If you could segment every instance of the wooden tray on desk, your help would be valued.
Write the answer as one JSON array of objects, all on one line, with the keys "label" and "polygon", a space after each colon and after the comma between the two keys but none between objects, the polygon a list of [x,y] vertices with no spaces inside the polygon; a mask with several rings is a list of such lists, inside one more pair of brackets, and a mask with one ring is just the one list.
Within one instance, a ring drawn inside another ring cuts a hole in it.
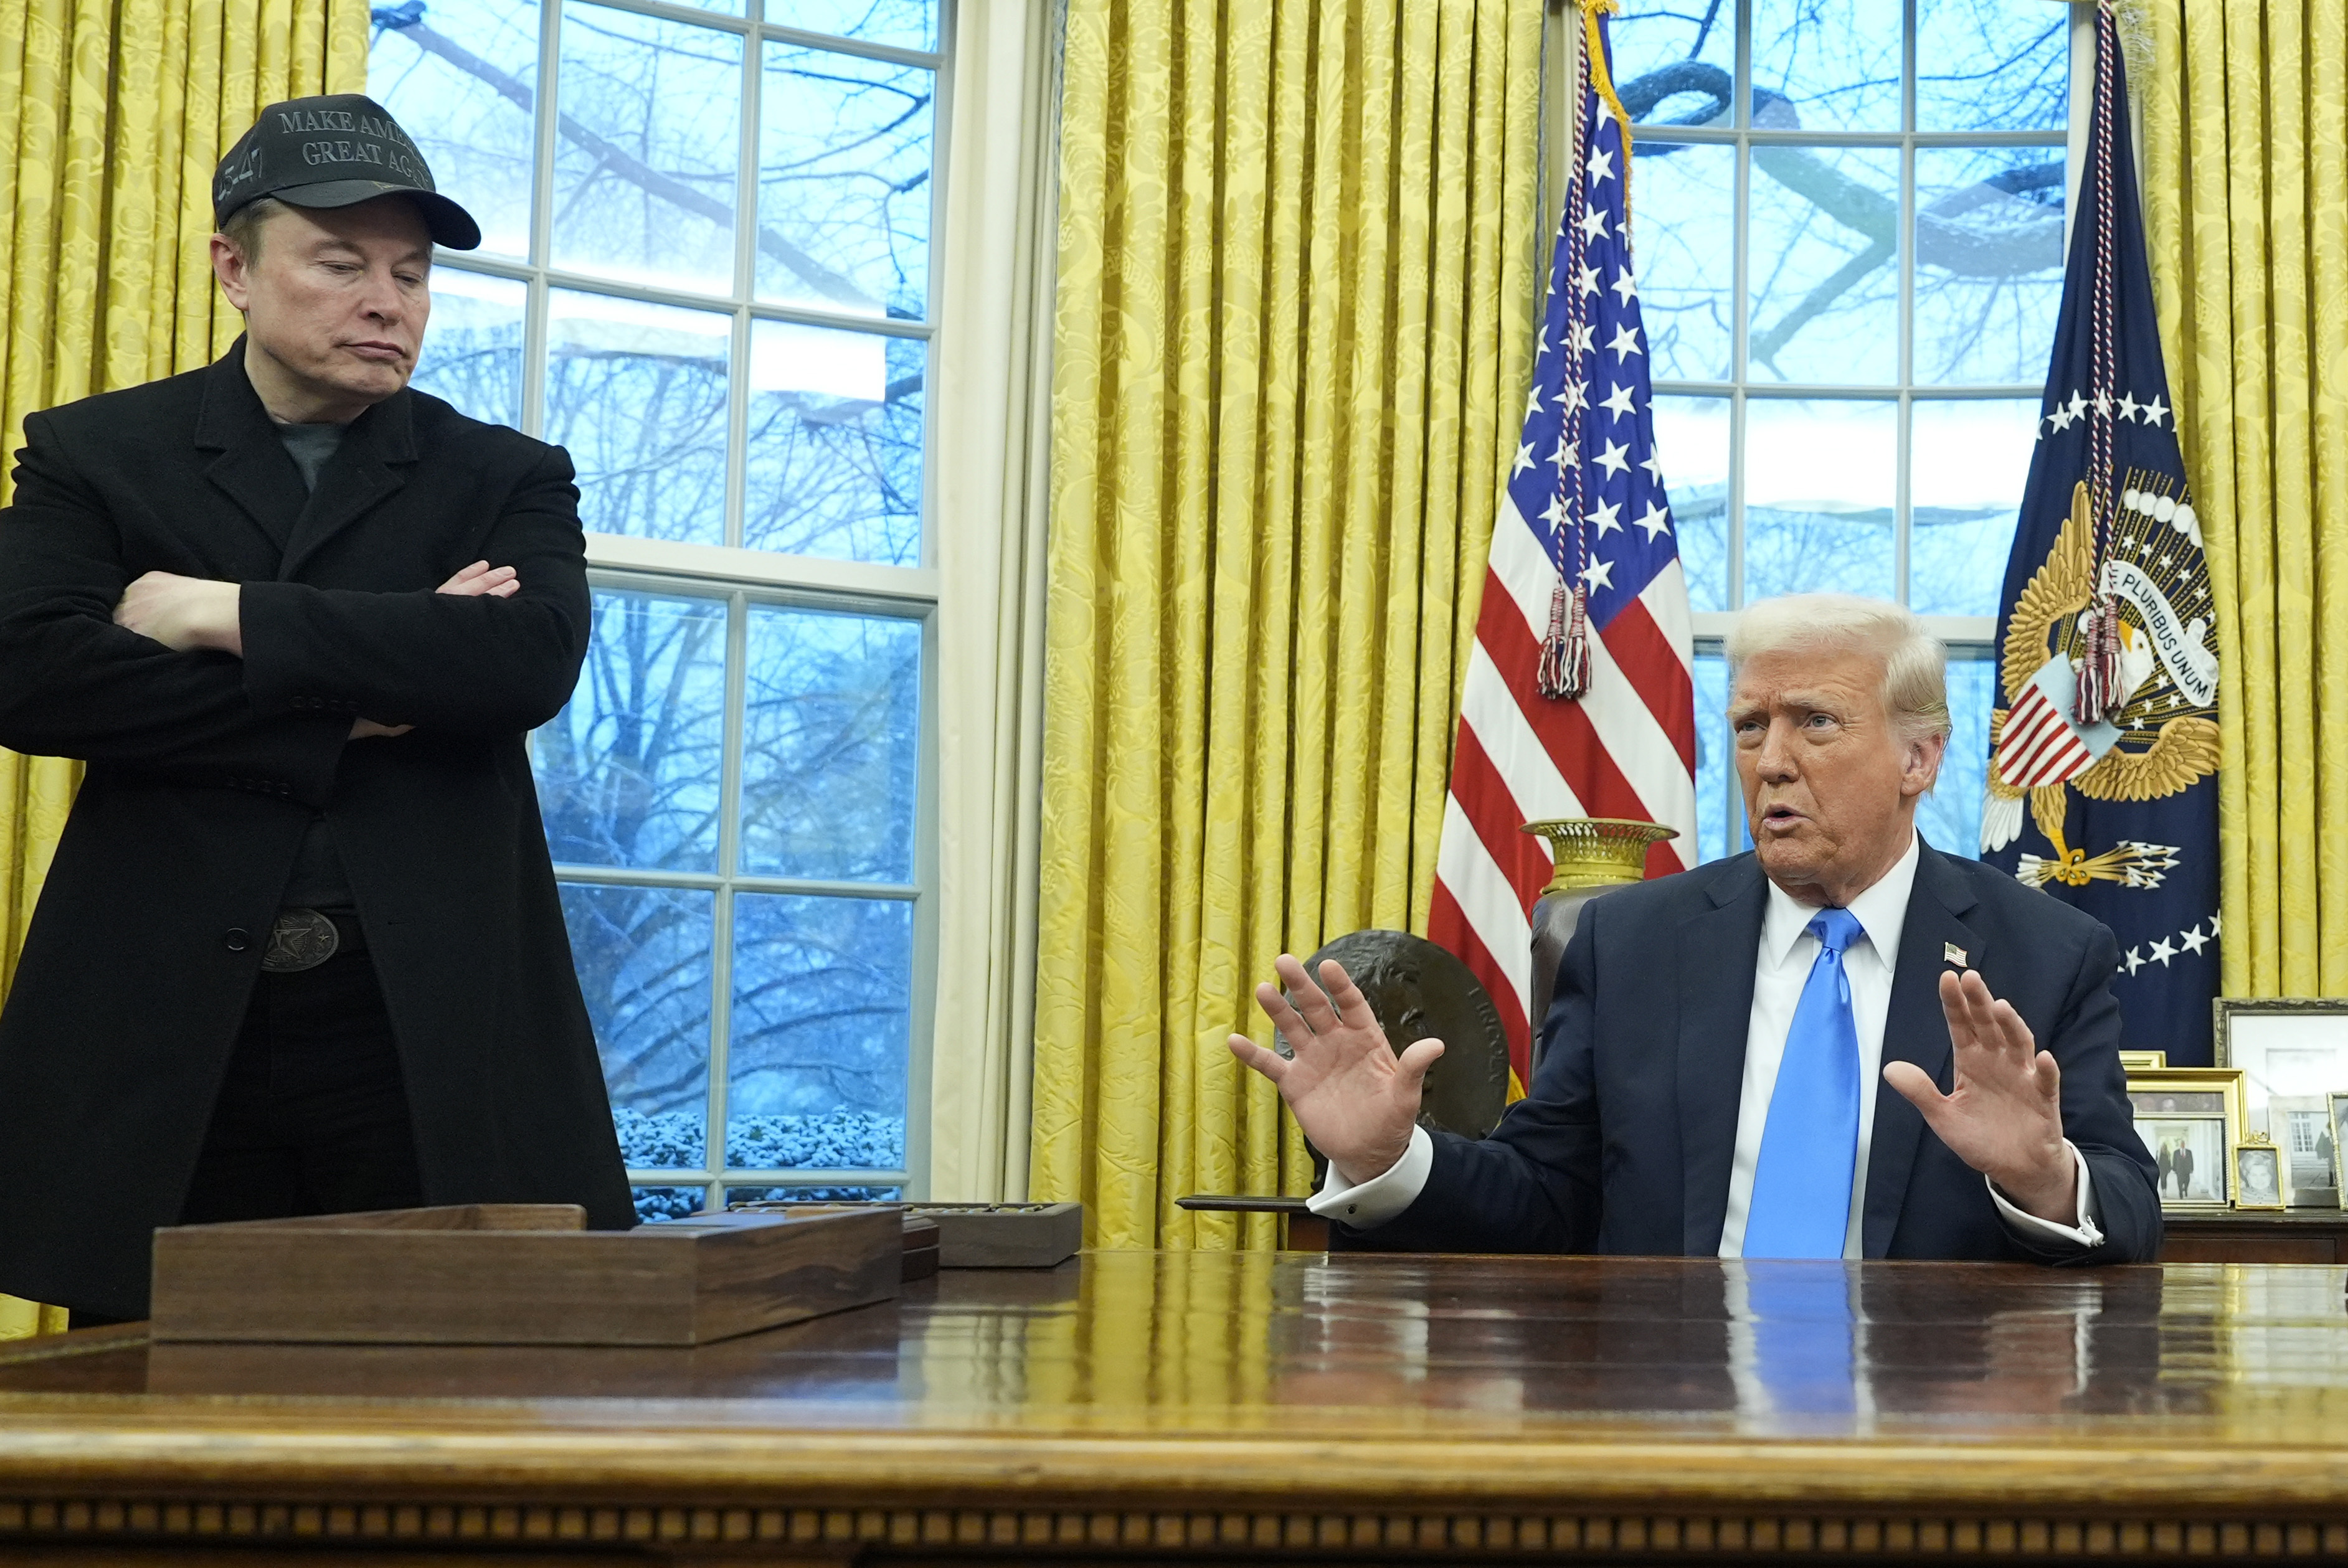
[{"label": "wooden tray on desk", "polygon": [[577,1205],[479,1204],[167,1228],[155,1233],[152,1336],[156,1340],[408,1344],[695,1346],[898,1296],[907,1241],[899,1212],[758,1214],[710,1213],[618,1232],[588,1232]]}]

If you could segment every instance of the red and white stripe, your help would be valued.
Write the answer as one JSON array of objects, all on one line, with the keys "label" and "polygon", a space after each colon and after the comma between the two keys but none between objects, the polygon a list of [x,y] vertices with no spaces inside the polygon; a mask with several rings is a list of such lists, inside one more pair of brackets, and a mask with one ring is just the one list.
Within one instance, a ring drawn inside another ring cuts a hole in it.
[{"label": "red and white stripe", "polygon": [[1467,960],[1500,1009],[1519,1083],[1529,1080],[1530,911],[1553,870],[1546,843],[1520,830],[1526,821],[1574,815],[1653,821],[1679,829],[1680,836],[1650,848],[1647,875],[1665,875],[1693,866],[1696,855],[1691,620],[1683,569],[1673,560],[1605,628],[1592,628],[1591,686],[1578,701],[1557,701],[1540,695],[1535,679],[1556,569],[1512,500],[1502,501],[1466,685],[1438,857],[1429,936]]},{"label": "red and white stripe", "polygon": [[2085,772],[2095,762],[2095,753],[2039,683],[2034,682],[2025,687],[2010,710],[1995,756],[1997,771],[2009,785],[2026,789],[2065,782]]}]

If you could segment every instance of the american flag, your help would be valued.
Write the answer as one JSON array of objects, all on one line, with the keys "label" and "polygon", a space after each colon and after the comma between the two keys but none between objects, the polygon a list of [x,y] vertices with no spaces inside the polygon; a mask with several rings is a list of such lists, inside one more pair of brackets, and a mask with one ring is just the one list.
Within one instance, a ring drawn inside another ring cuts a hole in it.
[{"label": "american flag", "polygon": [[[1439,852],[1428,935],[1468,962],[1491,995],[1507,1025],[1517,1083],[1529,1083],[1530,910],[1553,870],[1549,850],[1520,825],[1534,819],[1581,816],[1645,820],[1677,827],[1682,836],[1650,848],[1650,877],[1694,864],[1694,743],[1690,609],[1653,430],[1648,354],[1628,240],[1629,124],[1608,82],[1604,22],[1592,9],[1587,18],[1573,186],[1558,233],[1546,311],[1520,440],[1498,518],[1462,707]],[[1571,699],[1543,692],[1544,645],[1555,674],[1580,674],[1564,657],[1568,640],[1587,650],[1586,676]]]}]

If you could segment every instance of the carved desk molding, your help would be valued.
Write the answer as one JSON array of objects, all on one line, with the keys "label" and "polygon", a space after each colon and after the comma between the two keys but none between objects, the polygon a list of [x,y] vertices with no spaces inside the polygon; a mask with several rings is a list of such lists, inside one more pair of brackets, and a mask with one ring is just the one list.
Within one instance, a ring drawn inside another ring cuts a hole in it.
[{"label": "carved desk molding", "polygon": [[500,1562],[614,1558],[811,1563],[1532,1558],[2348,1556],[2348,1272],[2337,1267],[2174,1266],[2096,1272],[1931,1265],[1731,1266],[1709,1262],[1097,1253],[1046,1273],[945,1272],[891,1303],[693,1351],[147,1347],[136,1327],[19,1344],[0,1356],[0,1556],[108,1563],[260,1551],[269,1563]]}]

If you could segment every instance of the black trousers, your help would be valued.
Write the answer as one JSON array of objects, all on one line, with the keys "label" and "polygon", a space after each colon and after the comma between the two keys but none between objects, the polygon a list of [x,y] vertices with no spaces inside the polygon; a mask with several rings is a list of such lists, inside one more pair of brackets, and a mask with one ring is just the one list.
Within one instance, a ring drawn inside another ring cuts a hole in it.
[{"label": "black trousers", "polygon": [[[369,958],[361,952],[345,952],[307,971],[259,976],[219,1094],[180,1220],[195,1224],[418,1206],[424,1202],[403,1075],[389,1020]],[[70,1317],[73,1328],[102,1326],[117,1320],[77,1310]]]},{"label": "black trousers", "polygon": [[220,1091],[181,1215],[181,1224],[194,1224],[420,1206],[423,1196],[403,1075],[390,1022],[369,957],[363,951],[343,953],[307,971],[260,975]]}]

